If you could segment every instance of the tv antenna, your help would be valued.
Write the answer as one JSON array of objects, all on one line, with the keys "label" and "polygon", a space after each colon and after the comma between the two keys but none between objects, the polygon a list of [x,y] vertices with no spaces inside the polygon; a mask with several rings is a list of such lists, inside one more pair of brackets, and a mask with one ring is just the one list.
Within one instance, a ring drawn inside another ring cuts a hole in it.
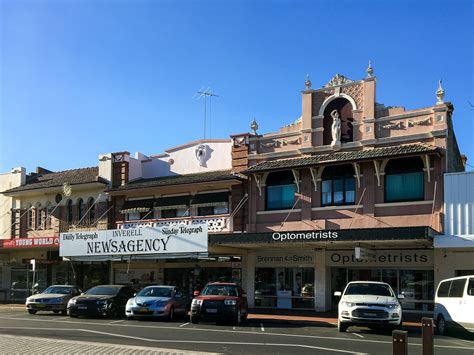
[{"label": "tv antenna", "polygon": [[220,96],[216,94],[211,91],[210,87],[207,87],[205,90],[204,87],[200,87],[202,88],[196,92],[193,98],[197,98],[197,100],[204,98],[204,134],[203,138],[206,139],[206,134],[207,112],[207,100],[209,97],[209,136],[211,136],[211,129],[210,125],[211,115],[211,101],[212,97],[218,97]]}]

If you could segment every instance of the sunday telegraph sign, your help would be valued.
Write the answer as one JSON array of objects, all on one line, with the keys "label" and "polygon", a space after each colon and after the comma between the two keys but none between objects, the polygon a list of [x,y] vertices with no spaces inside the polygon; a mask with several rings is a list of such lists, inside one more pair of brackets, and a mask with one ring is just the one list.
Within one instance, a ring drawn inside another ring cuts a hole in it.
[{"label": "sunday telegraph sign", "polygon": [[102,230],[78,232],[61,233],[59,248],[60,256],[68,257],[73,256],[94,256],[127,255],[164,254],[189,253],[204,253],[208,251],[208,231],[206,222],[201,224],[185,225],[178,225],[170,227],[165,226],[153,228],[119,229],[113,230]]}]

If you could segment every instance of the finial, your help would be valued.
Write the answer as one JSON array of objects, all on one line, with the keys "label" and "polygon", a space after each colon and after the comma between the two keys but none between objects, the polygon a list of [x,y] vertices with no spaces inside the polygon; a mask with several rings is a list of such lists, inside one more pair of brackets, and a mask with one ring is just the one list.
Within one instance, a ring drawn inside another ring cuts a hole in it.
[{"label": "finial", "polygon": [[308,75],[307,73],[306,78],[305,84],[306,90],[309,90],[311,86],[311,82],[309,77],[309,73]]},{"label": "finial", "polygon": [[442,80],[439,80],[439,83],[438,88],[436,92],[437,100],[436,104],[442,104],[445,102],[443,101],[445,94],[445,92],[442,86]]},{"label": "finial", "polygon": [[250,126],[251,130],[252,130],[254,135],[257,135],[258,125],[258,123],[257,123],[255,118],[254,118]]},{"label": "finial", "polygon": [[367,75],[368,73],[368,78],[373,78],[373,73],[374,71],[370,60],[369,59],[368,68],[366,69]]}]

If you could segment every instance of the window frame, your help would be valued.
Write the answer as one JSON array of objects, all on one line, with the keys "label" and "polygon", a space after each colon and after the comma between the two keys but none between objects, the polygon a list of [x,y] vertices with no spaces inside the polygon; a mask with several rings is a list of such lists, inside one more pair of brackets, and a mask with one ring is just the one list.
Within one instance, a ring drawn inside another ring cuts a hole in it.
[{"label": "window frame", "polygon": [[[386,166],[384,177],[384,202],[387,203],[410,202],[423,201],[425,200],[425,174],[422,162],[420,166],[421,170],[415,169],[405,169],[407,170],[402,172],[400,171],[395,173],[387,172],[387,168]],[[388,182],[387,177],[394,176],[405,176],[410,174],[421,174],[421,188],[420,197],[416,198],[408,197],[410,198],[390,199],[387,198],[387,194]],[[392,159],[388,162],[387,167],[392,162],[401,160],[408,161],[417,159],[421,159],[421,157],[414,156],[416,157],[406,157],[405,159],[401,158]]]}]

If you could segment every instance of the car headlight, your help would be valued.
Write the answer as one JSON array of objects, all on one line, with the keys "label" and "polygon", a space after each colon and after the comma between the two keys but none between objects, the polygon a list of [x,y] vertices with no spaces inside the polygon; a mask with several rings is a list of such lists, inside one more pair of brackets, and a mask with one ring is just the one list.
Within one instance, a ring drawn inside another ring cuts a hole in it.
[{"label": "car headlight", "polygon": [[192,305],[200,305],[198,306],[202,305],[203,301],[204,300],[198,299],[193,299],[192,301]]},{"label": "car headlight", "polygon": [[133,299],[129,299],[127,302],[127,306],[133,306],[135,303],[135,299],[131,298]]},{"label": "car headlight", "polygon": [[348,302],[344,301],[343,303],[342,301],[342,305],[350,308],[355,306],[355,303],[353,302]]},{"label": "car headlight", "polygon": [[398,308],[398,304],[396,303],[389,303],[385,306],[389,309],[394,309]]},{"label": "car headlight", "polygon": [[235,300],[224,300],[224,305],[231,306],[235,306],[237,303],[237,301]]},{"label": "car headlight", "polygon": [[76,299],[70,299],[68,303],[68,307],[76,304]]}]

